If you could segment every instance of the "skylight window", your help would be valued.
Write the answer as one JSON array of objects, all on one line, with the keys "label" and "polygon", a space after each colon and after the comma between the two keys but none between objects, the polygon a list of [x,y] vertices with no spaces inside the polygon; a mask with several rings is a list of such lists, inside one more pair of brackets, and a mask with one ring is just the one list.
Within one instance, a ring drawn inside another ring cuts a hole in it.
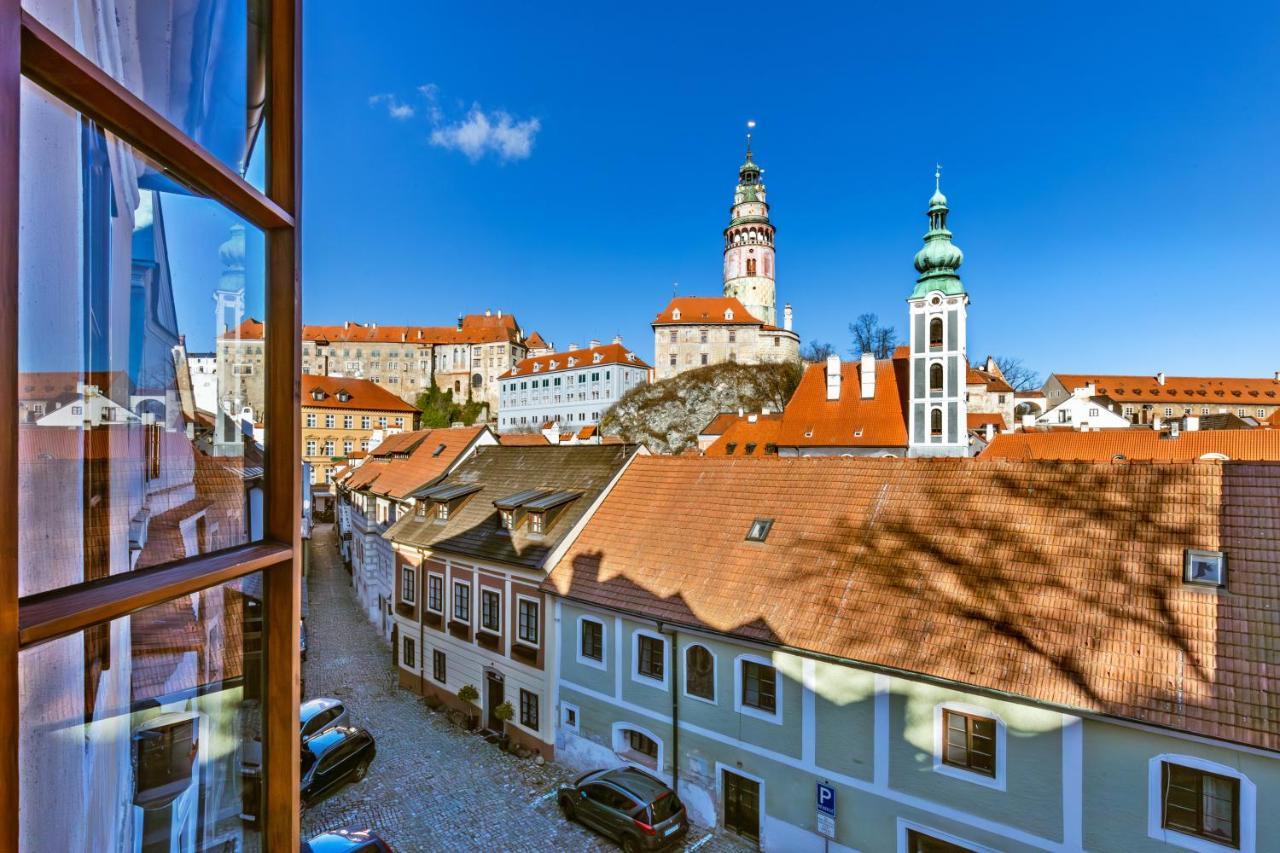
[{"label": "skylight window", "polygon": [[440,443],[434,451],[433,450],[432,457],[438,457],[446,448],[446,444]]},{"label": "skylight window", "polygon": [[761,542],[765,541],[769,533],[774,522],[774,519],[757,518],[752,523],[747,533],[746,538],[747,541]]},{"label": "skylight window", "polygon": [[1185,554],[1184,571],[1184,582],[1191,584],[1212,587],[1226,587],[1226,567],[1225,554],[1217,551],[1212,551],[1188,549]]}]

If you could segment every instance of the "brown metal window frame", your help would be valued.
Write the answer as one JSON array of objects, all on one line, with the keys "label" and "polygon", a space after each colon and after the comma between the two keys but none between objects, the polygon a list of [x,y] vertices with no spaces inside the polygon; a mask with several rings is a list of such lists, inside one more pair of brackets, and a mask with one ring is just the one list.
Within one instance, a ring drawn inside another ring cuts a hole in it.
[{"label": "brown metal window frame", "polygon": [[128,575],[118,575],[18,600],[18,430],[0,429],[0,687],[0,849],[19,849],[19,651],[25,646],[74,633],[158,603],[261,570],[264,584],[265,668],[263,731],[265,850],[296,850],[299,845],[299,815],[300,583],[300,344],[301,322],[300,263],[301,3],[297,0],[269,0],[267,184],[265,193],[257,190],[20,7],[20,0],[0,0],[0,411],[18,411],[18,237],[20,88],[24,76],[170,172],[178,181],[216,201],[266,232],[267,268],[265,416],[273,434],[265,449],[266,503],[264,541]]},{"label": "brown metal window frame", "polygon": [[[1240,842],[1240,779],[1167,761],[1161,761],[1161,824],[1162,828],[1190,836],[1207,840],[1220,845],[1239,848]],[[1232,835],[1230,839],[1225,839],[1218,835],[1209,834],[1204,829],[1203,788],[1203,777],[1209,777],[1230,783],[1232,791]],[[1169,795],[1171,780],[1171,771],[1174,767],[1195,774],[1197,779],[1196,799],[1198,803],[1195,828],[1182,825],[1169,823]]]},{"label": "brown metal window frame", "polygon": [[[970,714],[950,709],[943,709],[942,718],[942,762],[947,765],[996,779],[998,766],[998,722],[992,718],[975,714]],[[976,721],[992,725],[990,760],[990,768],[975,765],[972,760],[974,739],[973,728]],[[960,762],[951,758],[949,754],[950,746],[948,738],[951,717],[964,720],[965,746],[965,762]]]}]

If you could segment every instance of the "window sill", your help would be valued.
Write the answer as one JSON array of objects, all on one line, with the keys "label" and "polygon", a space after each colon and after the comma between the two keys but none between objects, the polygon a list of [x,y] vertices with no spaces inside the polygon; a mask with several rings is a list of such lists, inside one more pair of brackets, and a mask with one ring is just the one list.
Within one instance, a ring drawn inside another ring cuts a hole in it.
[{"label": "window sill", "polygon": [[586,657],[580,655],[576,655],[576,663],[604,671],[608,669],[607,665],[603,659],[598,660]]},{"label": "window sill", "polygon": [[631,680],[636,683],[641,684],[656,689],[664,691],[668,689],[665,677],[660,679],[633,671],[631,674]]},{"label": "window sill", "polygon": [[772,724],[779,725],[783,724],[781,711],[776,711],[772,713],[750,706],[737,703],[735,709],[738,713],[764,721]]},{"label": "window sill", "polygon": [[1005,791],[1005,783],[1003,778],[996,776],[991,776],[975,771],[969,770],[945,763],[935,757],[934,772],[957,779],[1000,791]]}]

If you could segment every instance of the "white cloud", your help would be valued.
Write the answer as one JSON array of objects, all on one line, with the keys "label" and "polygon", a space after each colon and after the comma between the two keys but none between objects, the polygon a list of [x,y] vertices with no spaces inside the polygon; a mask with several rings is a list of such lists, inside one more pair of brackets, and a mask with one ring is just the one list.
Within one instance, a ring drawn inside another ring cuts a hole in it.
[{"label": "white cloud", "polygon": [[455,123],[436,127],[431,134],[430,140],[433,145],[451,150],[459,150],[474,163],[491,151],[502,161],[526,159],[530,156],[535,138],[541,127],[538,117],[518,121],[505,111],[486,112],[476,103],[463,120]]},{"label": "white cloud", "polygon": [[385,105],[390,117],[399,120],[407,120],[415,115],[415,109],[410,105],[402,102],[392,94],[378,94],[370,97],[368,103],[372,106]]}]

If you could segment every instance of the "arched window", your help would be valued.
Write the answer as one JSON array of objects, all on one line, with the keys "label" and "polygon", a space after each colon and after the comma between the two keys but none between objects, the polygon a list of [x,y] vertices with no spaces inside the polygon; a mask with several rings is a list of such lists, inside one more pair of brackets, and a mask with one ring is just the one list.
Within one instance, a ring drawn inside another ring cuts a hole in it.
[{"label": "arched window", "polygon": [[685,691],[687,695],[715,702],[714,658],[708,649],[700,645],[692,645],[686,649],[685,656],[686,682]]},{"label": "arched window", "polygon": [[941,363],[935,363],[930,366],[929,373],[929,387],[931,391],[943,391],[943,367]]},{"label": "arched window", "polygon": [[931,409],[930,420],[930,430],[932,436],[942,436],[942,410],[938,408]]},{"label": "arched window", "polygon": [[942,347],[943,343],[943,322],[941,318],[934,317],[930,322],[929,343],[929,347]]},{"label": "arched window", "polygon": [[747,261],[747,275],[752,276],[756,274],[756,259],[750,257]]}]

